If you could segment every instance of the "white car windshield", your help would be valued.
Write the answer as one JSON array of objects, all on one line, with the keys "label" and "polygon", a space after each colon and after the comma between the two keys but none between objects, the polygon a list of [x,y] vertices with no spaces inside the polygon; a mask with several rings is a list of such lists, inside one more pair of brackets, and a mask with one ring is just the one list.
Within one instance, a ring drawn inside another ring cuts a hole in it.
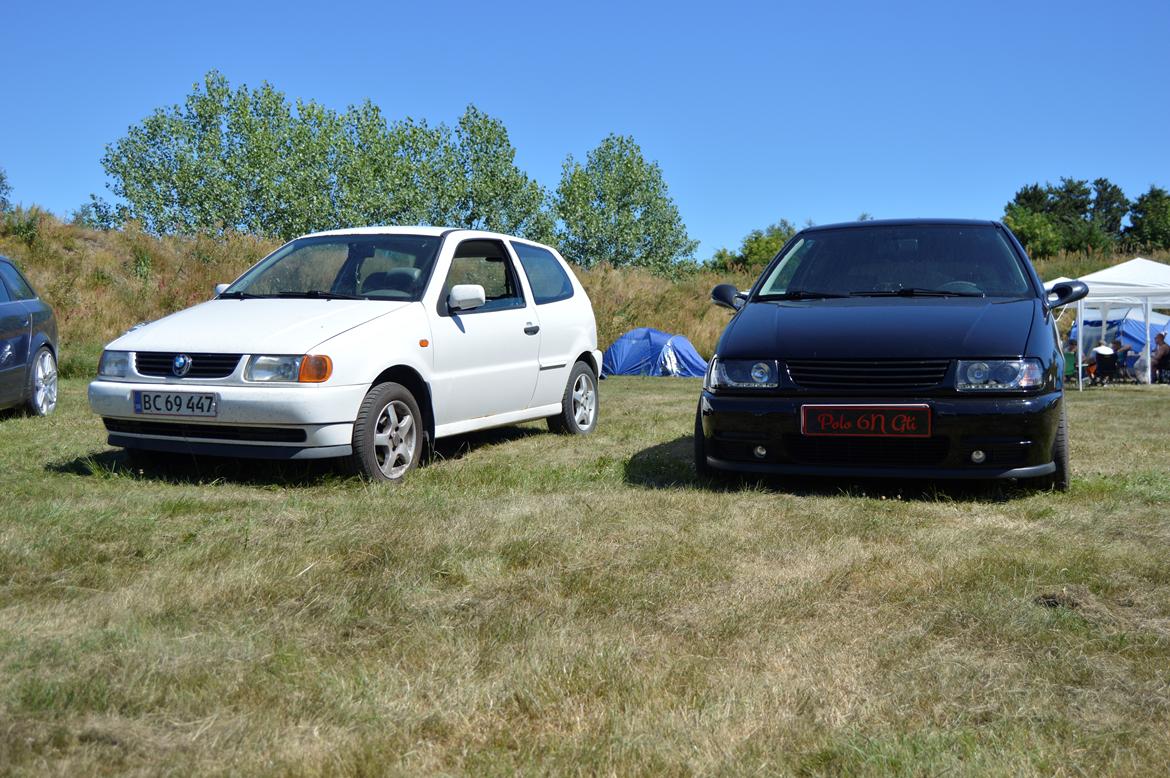
[{"label": "white car windshield", "polygon": [[402,235],[338,235],[303,238],[290,242],[257,264],[221,294],[221,298],[278,297],[377,299],[411,301],[420,299],[429,277],[441,239],[436,236]]}]

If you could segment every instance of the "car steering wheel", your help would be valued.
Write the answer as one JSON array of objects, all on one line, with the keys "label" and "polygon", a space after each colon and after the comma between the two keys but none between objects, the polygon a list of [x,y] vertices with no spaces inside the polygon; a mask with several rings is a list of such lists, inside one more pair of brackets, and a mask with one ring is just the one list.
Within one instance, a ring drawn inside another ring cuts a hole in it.
[{"label": "car steering wheel", "polygon": [[973,293],[982,294],[983,290],[975,283],[967,281],[956,280],[945,283],[938,287],[938,291],[945,291],[961,293]]}]

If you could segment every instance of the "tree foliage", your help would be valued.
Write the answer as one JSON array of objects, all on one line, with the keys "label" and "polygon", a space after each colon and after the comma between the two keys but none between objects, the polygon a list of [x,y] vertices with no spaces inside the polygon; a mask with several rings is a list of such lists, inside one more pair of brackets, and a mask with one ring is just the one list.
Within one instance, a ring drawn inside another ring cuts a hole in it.
[{"label": "tree foliage", "polygon": [[722,247],[717,250],[708,264],[714,270],[722,272],[749,272],[753,274],[759,273],[768,262],[779,252],[781,248],[797,231],[797,227],[786,219],[781,220],[761,230],[757,229],[747,233],[736,253]]},{"label": "tree foliage", "polygon": [[1014,199],[1005,206],[1004,219],[1032,255],[1037,258],[1050,256],[1062,250],[1072,252],[1103,252],[1114,248],[1122,236],[1122,224],[1130,205],[1122,190],[1106,178],[1099,178],[1092,182],[1065,177],[1057,184],[1030,184],[1017,191]]},{"label": "tree foliage", "polygon": [[1145,248],[1170,249],[1170,192],[1157,186],[1151,186],[1147,192],[1141,195],[1133,202],[1130,212],[1131,225],[1126,232],[1127,239],[1135,246]]},{"label": "tree foliage", "polygon": [[561,249],[567,258],[585,267],[604,262],[614,266],[643,266],[660,273],[673,274],[691,259],[698,244],[688,236],[678,210],[670,196],[659,165],[645,159],[638,144],[629,136],[610,135],[588,154],[583,166],[570,155],[565,160],[554,206]]},{"label": "tree foliage", "polygon": [[160,108],[107,148],[101,162],[111,180],[108,188],[120,200],[113,206],[95,197],[77,216],[84,221],[103,225],[136,218],[148,231],[158,234],[235,231],[286,238],[312,231],[361,224],[434,224],[505,231],[547,241],[554,233],[544,190],[514,165],[515,152],[502,123],[470,105],[454,129],[410,119],[388,122],[378,107],[368,101],[339,113],[309,100],[292,102],[266,82],[255,90],[243,85],[233,90],[223,75],[212,70],[181,105]]},{"label": "tree foliage", "polygon": [[10,197],[12,188],[8,180],[6,171],[0,167],[0,213],[7,212],[11,207]]}]

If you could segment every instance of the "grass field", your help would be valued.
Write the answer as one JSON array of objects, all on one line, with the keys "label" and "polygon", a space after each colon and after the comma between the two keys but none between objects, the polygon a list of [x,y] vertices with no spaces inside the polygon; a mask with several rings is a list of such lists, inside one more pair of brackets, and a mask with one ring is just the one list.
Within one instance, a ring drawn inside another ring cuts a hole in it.
[{"label": "grass field", "polygon": [[616,379],[602,383],[602,423],[594,436],[567,440],[530,424],[445,443],[436,462],[393,489],[342,479],[319,467],[197,462],[161,471],[135,472],[105,443],[101,424],[85,408],[83,381],[67,381],[54,418],[0,420],[0,773],[77,775],[113,772],[199,774],[547,773],[564,774],[1164,774],[1170,761],[1170,394],[1166,387],[1118,387],[1070,397],[1074,483],[1067,495],[1006,488],[942,490],[915,484],[769,483],[708,489],[692,480],[689,434],[698,385],[688,380]]}]

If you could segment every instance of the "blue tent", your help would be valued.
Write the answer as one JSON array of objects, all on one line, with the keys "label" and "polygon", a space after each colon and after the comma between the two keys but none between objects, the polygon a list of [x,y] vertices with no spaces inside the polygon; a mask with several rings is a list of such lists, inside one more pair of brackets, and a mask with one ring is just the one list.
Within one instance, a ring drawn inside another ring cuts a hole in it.
[{"label": "blue tent", "polygon": [[674,335],[650,328],[638,328],[621,335],[604,353],[602,375],[631,375],[703,377],[708,365],[687,339],[680,335]]},{"label": "blue tent", "polygon": [[[1114,306],[1110,311],[1105,333],[1101,333],[1101,312],[1097,310],[1087,309],[1085,313],[1084,327],[1086,334],[1084,346],[1086,352],[1103,340],[1109,343],[1115,338],[1120,339],[1124,345],[1129,345],[1137,352],[1144,350],[1146,330],[1143,310],[1136,307]],[[1158,312],[1150,312],[1150,337],[1170,331],[1170,317]],[[1068,337],[1078,339],[1078,327],[1074,324]]]}]

